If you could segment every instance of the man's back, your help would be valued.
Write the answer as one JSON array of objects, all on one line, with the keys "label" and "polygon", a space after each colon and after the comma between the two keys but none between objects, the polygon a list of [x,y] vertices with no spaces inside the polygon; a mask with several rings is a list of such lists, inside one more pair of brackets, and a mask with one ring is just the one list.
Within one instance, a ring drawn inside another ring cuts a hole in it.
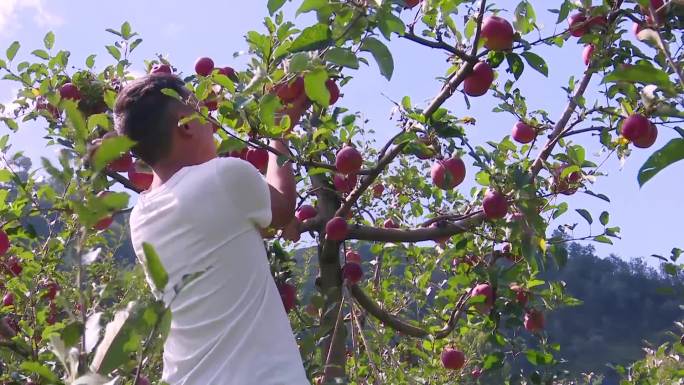
[{"label": "man's back", "polygon": [[[271,384],[301,385],[308,384],[298,350],[278,292],[271,276],[262,240],[256,227],[266,227],[271,221],[269,188],[262,176],[249,163],[233,158],[218,158],[200,165],[183,168],[162,186],[141,195],[131,215],[131,233],[133,245],[139,258],[143,259],[142,242],[148,242],[156,249],[170,278],[163,298],[167,303],[175,296],[171,306],[173,316],[170,333],[165,345],[163,379],[173,385],[228,385]],[[203,272],[176,295],[174,288],[182,286],[183,278],[198,272]]]}]

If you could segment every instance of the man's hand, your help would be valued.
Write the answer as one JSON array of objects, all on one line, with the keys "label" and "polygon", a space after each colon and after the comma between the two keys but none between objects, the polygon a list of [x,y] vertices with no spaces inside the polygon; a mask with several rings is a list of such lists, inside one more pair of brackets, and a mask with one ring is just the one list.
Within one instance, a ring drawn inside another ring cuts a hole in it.
[{"label": "man's hand", "polygon": [[294,242],[298,242],[300,238],[301,233],[300,226],[301,224],[297,218],[293,218],[284,228],[282,234],[283,238],[290,241]]}]

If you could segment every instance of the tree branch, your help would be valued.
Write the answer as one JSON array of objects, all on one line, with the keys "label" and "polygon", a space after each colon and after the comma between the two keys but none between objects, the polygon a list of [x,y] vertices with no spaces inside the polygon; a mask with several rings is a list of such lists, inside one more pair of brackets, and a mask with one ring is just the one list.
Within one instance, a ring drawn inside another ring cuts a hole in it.
[{"label": "tree branch", "polygon": [[469,217],[455,222],[446,223],[443,227],[430,227],[411,229],[395,229],[381,228],[358,225],[351,227],[347,239],[352,239],[373,241],[386,242],[417,242],[431,240],[442,237],[463,233],[476,226],[484,220],[484,212],[478,211]]},{"label": "tree branch", "polygon": [[578,104],[577,99],[583,95],[587,88],[593,74],[593,70],[587,69],[579,85],[570,99],[561,117],[555,125],[544,148],[532,165],[530,171],[531,177],[533,178],[541,171],[544,162],[550,155],[555,145],[562,135],[563,134],[567,124],[575,110]]},{"label": "tree branch", "polygon": [[452,312],[450,317],[445,326],[437,332],[431,333],[424,328],[412,325],[407,322],[383,309],[359,287],[353,284],[351,291],[358,304],[380,321],[386,326],[409,336],[420,338],[424,338],[431,335],[435,338],[441,339],[446,337],[452,332],[456,325],[470,296],[467,292],[461,296]]},{"label": "tree branch", "polygon": [[449,52],[458,57],[464,61],[469,62],[475,62],[477,59],[469,55],[463,51],[456,48],[442,41],[435,41],[426,39],[418,36],[411,32],[407,31],[401,37],[427,47],[445,50]]},{"label": "tree branch", "polygon": [[568,131],[562,134],[561,137],[566,137],[592,131],[602,131],[605,127],[592,126],[587,128]]},{"label": "tree branch", "polygon": [[106,175],[111,178],[115,180],[121,184],[126,188],[135,192],[139,193],[143,191],[136,186],[128,179],[119,174],[120,173],[110,171],[106,171]]}]

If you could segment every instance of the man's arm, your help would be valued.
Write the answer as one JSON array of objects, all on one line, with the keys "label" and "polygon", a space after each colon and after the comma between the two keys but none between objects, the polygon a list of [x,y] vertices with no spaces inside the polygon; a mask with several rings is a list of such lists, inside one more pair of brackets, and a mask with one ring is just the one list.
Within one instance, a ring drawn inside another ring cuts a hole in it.
[{"label": "man's arm", "polygon": [[[272,218],[271,227],[278,228],[284,228],[293,219],[296,202],[296,184],[292,169],[291,162],[285,163],[282,167],[277,164],[277,155],[270,153],[268,167],[266,175],[266,180],[269,185],[270,191]],[[282,153],[288,154],[289,152],[284,140],[280,139],[276,140],[270,140],[270,146]]]}]

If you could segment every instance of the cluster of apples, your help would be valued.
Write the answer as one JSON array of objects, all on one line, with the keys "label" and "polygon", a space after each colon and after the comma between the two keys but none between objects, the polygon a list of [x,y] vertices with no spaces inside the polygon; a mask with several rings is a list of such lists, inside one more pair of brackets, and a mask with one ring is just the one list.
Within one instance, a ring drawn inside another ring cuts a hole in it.
[{"label": "cluster of apples", "polygon": [[[526,307],[530,298],[530,293],[518,284],[513,284],[509,287],[515,295],[516,300],[519,305],[526,309],[523,324],[524,328],[531,333],[536,333],[542,331],[545,326],[545,322],[544,313],[538,310]],[[488,283],[481,283],[472,288],[470,293],[471,297],[481,296],[485,296],[485,301],[480,303],[475,304],[476,310],[484,315],[488,315],[491,311],[494,305],[495,299],[495,295],[493,287]]]},{"label": "cluster of apples", "polygon": [[[333,183],[338,192],[345,193],[349,193],[355,188],[357,181],[357,175],[361,168],[363,163],[363,159],[361,153],[349,143],[337,152],[335,160],[335,167],[337,172],[333,178]],[[339,217],[334,217],[327,222],[325,230],[327,239],[335,241],[341,241],[347,238],[348,232],[348,224],[345,218]]]},{"label": "cluster of apples", "polygon": [[[15,256],[5,257],[10,248],[10,240],[4,230],[0,230],[0,273],[9,275],[14,277],[18,276],[24,271],[21,260]],[[47,324],[51,325],[57,322],[57,316],[58,312],[57,307],[54,301],[61,287],[56,282],[45,279],[40,282],[39,287],[43,293],[42,297],[47,299],[49,309],[46,321]],[[15,304],[15,295],[8,291],[2,298],[1,307],[13,307]],[[18,326],[8,321],[9,318],[14,319],[17,317],[12,313],[10,318],[3,317],[0,321],[16,333]],[[3,280],[0,280],[0,291],[5,289]]]}]

